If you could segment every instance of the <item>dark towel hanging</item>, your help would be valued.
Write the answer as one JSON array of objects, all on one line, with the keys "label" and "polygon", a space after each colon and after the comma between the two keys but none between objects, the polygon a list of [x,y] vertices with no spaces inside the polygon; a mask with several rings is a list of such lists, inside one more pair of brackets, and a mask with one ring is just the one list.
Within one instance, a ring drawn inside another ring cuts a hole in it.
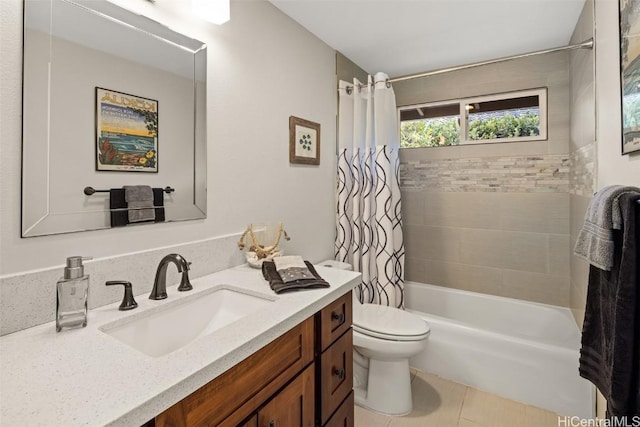
[{"label": "dark towel hanging", "polygon": [[109,194],[110,192],[110,205],[111,227],[116,227],[125,226],[129,223],[128,218],[127,207],[127,203],[125,199],[125,194],[124,189],[120,188],[111,188]]},{"label": "dark towel hanging", "polygon": [[153,198],[154,196],[153,204],[156,208],[155,209],[155,222],[165,222],[164,196],[165,192],[163,188],[153,188]]},{"label": "dark towel hanging", "polygon": [[579,371],[581,376],[589,380],[597,387],[607,400],[607,417],[619,417],[640,415],[640,204],[640,195],[626,194],[619,199],[623,221],[622,230],[614,230],[614,264],[610,272],[590,266],[587,300],[582,336]]},{"label": "dark towel hanging", "polygon": [[[110,207],[111,227],[118,227],[125,226],[129,224],[127,207],[128,208],[125,198],[125,192],[123,188],[113,188],[109,190],[110,198]],[[153,203],[155,207],[155,218],[154,222],[165,222],[164,196],[164,189],[160,188],[153,188]]]}]

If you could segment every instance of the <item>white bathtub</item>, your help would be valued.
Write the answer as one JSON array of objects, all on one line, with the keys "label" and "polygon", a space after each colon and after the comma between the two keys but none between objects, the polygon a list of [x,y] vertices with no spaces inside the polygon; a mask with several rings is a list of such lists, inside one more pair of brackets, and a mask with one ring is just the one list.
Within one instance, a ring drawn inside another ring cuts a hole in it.
[{"label": "white bathtub", "polygon": [[407,282],[405,290],[407,309],[421,316],[430,324],[431,332],[425,351],[410,360],[410,365],[420,370],[431,373],[508,398],[555,412],[562,415],[594,418],[595,388],[578,374],[578,360],[580,344],[580,334],[569,309],[559,307],[411,282]]}]

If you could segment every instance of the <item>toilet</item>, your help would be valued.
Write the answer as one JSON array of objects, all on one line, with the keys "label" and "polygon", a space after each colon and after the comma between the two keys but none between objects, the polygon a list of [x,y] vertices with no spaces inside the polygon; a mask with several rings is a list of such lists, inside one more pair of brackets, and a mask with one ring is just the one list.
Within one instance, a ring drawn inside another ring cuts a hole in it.
[{"label": "toilet", "polygon": [[[354,355],[354,385],[355,401],[358,405],[377,412],[389,415],[405,415],[412,411],[412,398],[409,359],[424,350],[430,331],[428,323],[418,316],[400,309],[374,304],[362,304],[357,298],[357,292],[353,292],[353,333]],[[337,268],[351,269],[349,264],[329,260],[318,265]]]}]

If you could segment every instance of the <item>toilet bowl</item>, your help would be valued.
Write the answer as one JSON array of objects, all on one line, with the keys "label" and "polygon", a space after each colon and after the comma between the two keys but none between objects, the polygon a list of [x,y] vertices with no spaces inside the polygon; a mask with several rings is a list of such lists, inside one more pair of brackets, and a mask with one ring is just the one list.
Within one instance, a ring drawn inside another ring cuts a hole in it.
[{"label": "toilet bowl", "polygon": [[[353,301],[354,391],[356,404],[379,413],[390,415],[405,415],[412,411],[412,401],[409,359],[424,350],[430,331],[428,323],[418,316],[396,308],[372,304],[361,304],[357,297],[357,290],[353,291]],[[319,264],[326,267],[351,270],[351,264],[331,260],[327,260]]]},{"label": "toilet bowl", "polygon": [[390,415],[405,415],[412,411],[412,400],[409,358],[424,350],[430,331],[429,325],[419,317],[399,309],[372,304],[362,304],[354,297],[353,306],[354,381],[354,388],[356,404],[374,411]]}]

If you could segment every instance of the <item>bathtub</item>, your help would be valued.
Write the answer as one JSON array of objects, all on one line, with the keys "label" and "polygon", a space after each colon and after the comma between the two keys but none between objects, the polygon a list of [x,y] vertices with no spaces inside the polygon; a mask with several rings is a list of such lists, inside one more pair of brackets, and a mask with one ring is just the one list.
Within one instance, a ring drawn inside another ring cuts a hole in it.
[{"label": "bathtub", "polygon": [[577,374],[580,343],[580,334],[570,310],[554,306],[412,282],[407,282],[405,289],[407,310],[418,314],[429,323],[432,331],[425,350],[410,360],[411,367],[517,401],[549,410],[559,414],[590,419],[595,416],[595,387]]}]

